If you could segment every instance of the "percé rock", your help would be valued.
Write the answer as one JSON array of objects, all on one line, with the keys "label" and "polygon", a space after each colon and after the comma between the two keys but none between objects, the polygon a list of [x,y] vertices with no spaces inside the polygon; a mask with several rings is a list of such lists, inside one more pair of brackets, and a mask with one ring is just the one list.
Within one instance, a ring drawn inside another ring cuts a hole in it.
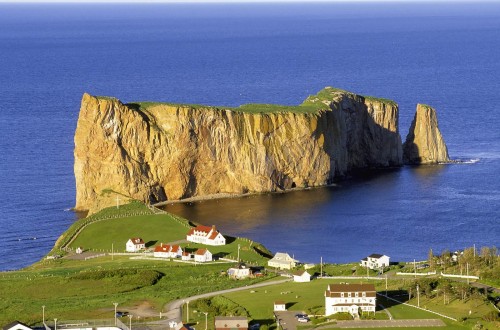
[{"label": "perc\u00e9 rock", "polygon": [[433,164],[446,162],[450,161],[447,148],[439,128],[435,109],[427,105],[418,104],[415,116],[412,122],[410,129],[403,147],[403,159],[405,164]]},{"label": "perc\u00e9 rock", "polygon": [[348,92],[328,87],[310,97],[301,105],[294,107],[262,105],[250,105],[237,108],[223,108],[156,103],[124,104],[113,98],[95,97],[84,93],[75,136],[75,147],[76,209],[95,211],[103,207],[113,205],[121,195],[152,203],[156,202],[214,195],[268,192],[325,185],[356,168],[402,166],[402,147],[398,127],[398,105],[389,100],[364,97]]}]

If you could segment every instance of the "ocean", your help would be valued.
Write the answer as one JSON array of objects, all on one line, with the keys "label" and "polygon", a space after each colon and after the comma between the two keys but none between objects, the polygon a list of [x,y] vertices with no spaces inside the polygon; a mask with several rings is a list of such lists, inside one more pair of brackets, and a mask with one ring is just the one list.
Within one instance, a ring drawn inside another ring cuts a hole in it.
[{"label": "ocean", "polygon": [[166,206],[168,210],[204,224],[216,224],[223,233],[251,238],[264,244],[274,252],[288,252],[303,262],[343,262],[356,261],[372,253],[385,253],[395,260],[424,259],[430,247],[436,254],[446,249],[500,245],[500,60],[500,3],[396,3],[192,4],[0,4],[0,270],[18,269],[29,265],[47,254],[60,234],[79,216],[71,211],[75,202],[75,184],[73,170],[73,140],[82,93],[113,96],[127,102],[152,100],[182,103],[234,106],[246,103],[274,103],[294,105],[328,85],[363,94],[394,99],[400,106],[400,132],[404,141],[417,103],[429,104],[437,109],[440,127],[452,158],[466,161],[462,164],[398,168],[368,173],[345,180],[332,187],[231,199]]}]

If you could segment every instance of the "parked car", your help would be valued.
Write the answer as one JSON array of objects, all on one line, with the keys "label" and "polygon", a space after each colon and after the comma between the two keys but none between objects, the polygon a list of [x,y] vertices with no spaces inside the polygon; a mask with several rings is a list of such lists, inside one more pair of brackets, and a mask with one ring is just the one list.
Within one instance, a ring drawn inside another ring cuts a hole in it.
[{"label": "parked car", "polygon": [[307,317],[300,317],[296,320],[298,320],[298,322],[305,323],[309,322],[310,319]]},{"label": "parked car", "polygon": [[295,317],[298,318],[306,318],[308,317],[307,314],[297,313],[299,314],[295,314]]},{"label": "parked car", "polygon": [[118,311],[116,313],[116,317],[123,317],[129,314],[127,313],[129,312],[124,312]]},{"label": "parked car", "polygon": [[249,326],[249,330],[259,330],[260,328],[260,324],[258,323],[254,323],[256,324],[253,324]]}]

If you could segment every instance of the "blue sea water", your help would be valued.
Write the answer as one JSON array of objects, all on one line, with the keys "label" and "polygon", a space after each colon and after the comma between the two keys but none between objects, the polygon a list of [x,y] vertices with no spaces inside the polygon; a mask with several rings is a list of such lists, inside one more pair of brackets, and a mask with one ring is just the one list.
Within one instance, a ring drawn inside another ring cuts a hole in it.
[{"label": "blue sea water", "polygon": [[473,245],[482,246],[500,245],[500,59],[500,4],[475,2],[430,4],[400,3],[204,4],[133,5],[129,4],[0,4],[0,256],[0,270],[18,269],[40,259],[50,250],[57,238],[77,217],[70,209],[75,203],[75,185],[73,173],[73,139],[82,93],[114,96],[125,102],[148,100],[234,106],[246,103],[300,104],[307,96],[329,85],[362,94],[391,98],[399,103],[401,134],[404,140],[418,101],[437,108],[440,126],[452,158],[475,161],[468,164],[393,169],[341,182],[338,186],[279,195],[269,195],[169,206],[170,210],[207,224],[216,223],[224,233],[249,237],[263,243],[274,251],[287,251],[304,261],[318,262],[320,255],[328,262],[354,261],[374,252],[389,254],[395,260],[423,259],[429,250],[458,249]]}]

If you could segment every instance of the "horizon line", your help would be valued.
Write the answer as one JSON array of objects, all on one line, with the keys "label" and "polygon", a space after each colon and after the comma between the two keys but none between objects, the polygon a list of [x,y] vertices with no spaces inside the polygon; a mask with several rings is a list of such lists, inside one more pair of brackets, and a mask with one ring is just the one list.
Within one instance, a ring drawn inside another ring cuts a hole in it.
[{"label": "horizon line", "polygon": [[228,0],[0,0],[0,3],[19,4],[54,4],[56,3],[61,4],[65,3],[67,4],[84,3],[93,4],[91,3],[128,4],[134,3],[139,4],[186,4],[190,3],[197,4],[213,4],[217,3],[232,4],[273,3],[327,3],[406,3],[410,4],[425,3],[429,4],[434,3],[471,3],[500,3],[500,0],[309,0]]}]

